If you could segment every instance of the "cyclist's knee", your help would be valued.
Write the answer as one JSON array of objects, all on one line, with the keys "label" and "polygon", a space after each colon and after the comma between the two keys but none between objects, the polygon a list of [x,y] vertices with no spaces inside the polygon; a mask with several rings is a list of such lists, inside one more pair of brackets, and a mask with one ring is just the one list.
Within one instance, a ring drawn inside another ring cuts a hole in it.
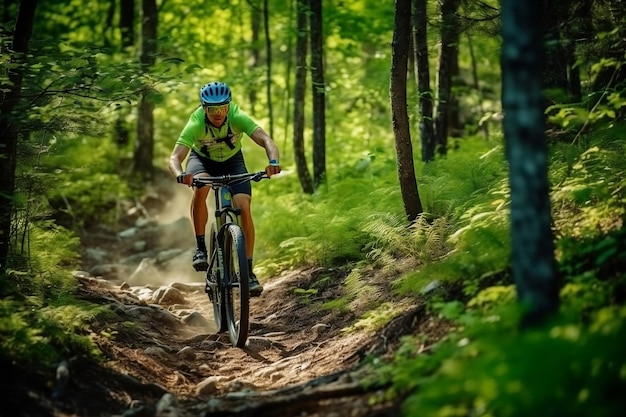
[{"label": "cyclist's knee", "polygon": [[240,209],[241,209],[243,213],[244,211],[249,212],[250,210],[251,196],[247,194],[243,194],[241,193],[233,196],[233,202],[236,207]]},{"label": "cyclist's knee", "polygon": [[200,187],[202,188],[197,188],[197,187],[193,189],[194,195],[194,196],[198,197],[202,197],[206,198],[208,194],[211,189],[211,187],[207,185],[208,186]]}]

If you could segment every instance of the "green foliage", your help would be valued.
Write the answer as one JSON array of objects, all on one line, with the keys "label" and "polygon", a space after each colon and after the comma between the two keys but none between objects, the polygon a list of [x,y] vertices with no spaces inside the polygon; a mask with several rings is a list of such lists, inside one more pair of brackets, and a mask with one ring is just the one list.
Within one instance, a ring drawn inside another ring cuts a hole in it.
[{"label": "green foliage", "polygon": [[58,354],[45,335],[45,329],[37,326],[32,325],[36,319],[32,317],[37,312],[30,312],[24,308],[21,304],[9,299],[2,299],[0,302],[0,333],[1,337],[0,350],[0,354],[4,357],[14,357],[19,361],[23,360],[35,363],[51,363],[59,359]]},{"label": "green foliage", "polygon": [[559,164],[555,167],[556,175],[563,175],[564,179],[555,187],[552,198],[555,209],[555,221],[561,236],[586,236],[605,232],[622,226],[622,219],[625,213],[624,204],[625,199],[624,188],[626,184],[623,174],[626,170],[626,164],[623,157],[623,145],[603,140],[605,147],[593,146],[580,153],[575,163],[569,162],[565,165]]},{"label": "green foliage", "polygon": [[76,286],[74,278],[69,274],[68,269],[76,267],[78,260],[78,239],[73,233],[48,221],[37,223],[27,230],[27,234],[30,244],[31,255],[29,257],[30,272],[15,270],[10,270],[4,275],[0,277],[0,296],[31,297],[39,303],[44,303],[47,298],[53,299],[63,294],[73,291]]},{"label": "green foliage", "polygon": [[626,261],[626,230],[622,228],[603,235],[582,237],[572,236],[564,237],[558,241],[558,250],[561,255],[559,259],[559,269],[572,280],[583,279],[588,276],[599,277],[610,279],[618,277],[625,271]]},{"label": "green foliage", "polygon": [[[623,369],[626,364],[620,348],[626,340],[625,309],[612,307],[597,311],[589,328],[565,322],[554,323],[545,328],[524,332],[515,331],[510,325],[516,321],[502,322],[485,317],[484,322],[456,339],[456,346],[452,349],[452,341],[446,341],[435,348],[445,359],[436,356],[427,362],[432,367],[424,367],[425,358],[400,359],[402,371],[394,381],[396,391],[419,386],[419,390],[406,401],[404,415],[455,416],[522,416],[530,414],[540,416],[566,415],[571,416],[619,416],[625,403],[618,392],[626,387]],[[432,363],[441,365],[433,372]]]},{"label": "green foliage", "polygon": [[383,302],[368,311],[353,324],[344,330],[346,332],[350,332],[360,330],[371,331],[373,332],[382,329],[393,318],[399,315],[403,311],[407,308],[404,304],[395,302]]},{"label": "green foliage", "polygon": [[[117,155],[119,151],[111,143],[99,141],[92,138],[75,138],[69,137],[60,141],[56,141],[51,144],[51,154],[41,161],[44,169],[50,172],[55,172],[55,183],[46,189],[46,195],[51,206],[61,217],[70,219],[70,225],[80,228],[86,225],[113,225],[117,219],[119,212],[118,204],[122,199],[133,195],[130,186],[120,173],[117,164]],[[69,157],[73,162],[70,166],[65,163]]]},{"label": "green foliage", "polygon": [[489,148],[487,143],[476,137],[463,142],[462,149],[451,153],[448,158],[429,163],[423,167],[424,175],[418,179],[423,204],[432,209],[410,225],[404,223],[401,216],[387,213],[371,216],[364,230],[370,235],[370,258],[387,267],[397,265],[397,259],[408,258],[415,260],[420,266],[415,270],[409,271],[396,282],[401,292],[420,293],[431,281],[462,282],[466,293],[471,296],[480,288],[483,277],[491,277],[507,268],[510,249],[508,218],[509,191],[504,160],[501,147]]},{"label": "green foliage", "polygon": [[106,316],[111,314],[106,307],[101,307],[66,299],[61,305],[40,307],[39,300],[30,299],[38,304],[22,303],[5,297],[0,302],[0,356],[12,358],[19,363],[31,365],[51,365],[63,358],[67,358],[79,354],[88,354],[98,358],[101,354],[89,335],[89,324],[102,314]]},{"label": "green foliage", "polygon": [[346,178],[318,191],[313,196],[303,196],[299,190],[291,192],[274,191],[275,187],[281,186],[283,191],[288,185],[285,181],[296,181],[295,177],[285,177],[264,185],[264,191],[255,196],[254,210],[258,233],[262,238],[257,246],[258,258],[269,260],[260,262],[260,267],[269,273],[291,266],[322,263],[329,265],[340,265],[353,261],[358,261],[364,257],[363,250],[367,242],[367,237],[363,230],[364,223],[371,212],[377,210],[386,210],[399,211],[401,206],[399,191],[389,189],[390,176],[394,173],[388,173],[383,177],[372,177],[371,172],[376,169],[376,161],[372,167],[360,172],[351,172],[351,178]]},{"label": "green foliage", "polygon": [[[625,61],[620,51],[618,58],[602,56],[589,63],[589,77],[603,90],[599,91],[592,91],[582,103],[571,104],[565,99],[547,108],[548,121],[574,136],[574,141],[581,138],[582,133],[597,129],[602,129],[607,125],[623,119],[626,100],[624,85],[620,85],[619,74],[623,69]],[[616,29],[609,33],[600,33],[598,37],[602,43],[606,43],[606,39],[612,39],[618,46],[621,41],[617,41],[620,32]],[[621,51],[622,47],[616,46],[617,50]],[[602,52],[606,53],[606,49]]]},{"label": "green foliage", "polygon": [[[619,392],[626,387],[626,378],[623,371],[626,364],[621,348],[626,340],[626,308],[610,304],[624,289],[620,286],[588,277],[585,281],[565,285],[561,293],[562,306],[559,315],[543,327],[524,330],[519,329],[521,310],[513,304],[515,291],[513,286],[492,286],[480,292],[466,304],[458,301],[435,303],[433,310],[438,316],[454,322],[457,329],[433,344],[426,334],[419,337],[406,337],[391,365],[375,361],[379,376],[392,384],[384,398],[408,397],[404,404],[404,415],[455,416],[522,416],[530,414],[541,416],[567,415],[576,416],[619,416],[625,404]],[[430,345],[431,349],[425,354],[421,349]]]},{"label": "green foliage", "polygon": [[[72,232],[49,221],[36,222],[30,234],[31,244],[31,249],[35,255],[32,258],[33,269],[37,271],[43,271],[46,273],[50,273],[54,272],[67,274],[68,269],[77,267],[79,259],[79,254],[78,252],[80,244],[79,238]],[[58,281],[54,287],[63,288]]]},{"label": "green foliage", "polygon": [[10,270],[0,278],[0,356],[10,357],[20,363],[33,365],[51,364],[61,359],[78,354],[87,354],[98,357],[99,353],[89,334],[89,323],[108,312],[106,308],[78,301],[69,296],[76,288],[76,281],[68,271],[76,267],[78,259],[78,239],[73,233],[49,221],[36,222],[29,230],[28,235],[30,242],[30,272]]},{"label": "green foliage", "polygon": [[318,293],[317,289],[313,288],[306,289],[300,288],[296,288],[292,291],[297,295],[298,295],[301,303],[304,304],[310,304],[311,300],[311,297],[317,294]]}]

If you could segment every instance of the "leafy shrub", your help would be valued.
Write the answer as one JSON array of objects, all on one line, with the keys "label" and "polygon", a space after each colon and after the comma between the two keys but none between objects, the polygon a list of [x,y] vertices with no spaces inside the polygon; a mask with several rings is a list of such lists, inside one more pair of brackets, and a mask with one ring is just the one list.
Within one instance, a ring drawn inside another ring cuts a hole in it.
[{"label": "leafy shrub", "polygon": [[321,188],[312,196],[303,196],[299,190],[280,194],[280,198],[276,200],[270,188],[256,197],[253,210],[259,238],[257,248],[258,258],[262,259],[260,267],[269,273],[297,265],[310,265],[318,263],[329,265],[339,265],[363,259],[365,255],[364,249],[368,240],[363,228],[370,213],[383,209],[398,212],[401,206],[399,191],[394,187],[393,191],[389,190],[389,177],[382,177],[374,180],[374,184],[365,178],[367,171],[358,178],[349,178],[325,188]]},{"label": "leafy shrub", "polygon": [[87,354],[99,358],[100,353],[95,344],[89,337],[88,326],[91,321],[101,314],[110,314],[106,308],[79,302],[75,300],[65,300],[63,305],[57,307],[49,306],[42,308],[37,301],[37,308],[32,304],[19,302],[5,298],[0,301],[0,356],[9,357],[20,363],[40,366],[53,364],[62,358],[66,358],[79,354]]},{"label": "leafy shrub", "polygon": [[581,153],[578,159],[567,172],[567,176],[558,184],[554,188],[552,195],[554,210],[554,221],[559,236],[589,236],[622,227],[626,210],[624,205],[626,184],[623,174],[626,170],[626,164],[623,158],[623,150],[612,150],[604,149],[594,146]]},{"label": "leafy shrub", "polygon": [[[459,311],[450,317],[463,324],[459,332],[450,334],[433,346],[429,353],[420,353],[420,346],[424,346],[424,338],[406,337],[392,364],[377,363],[378,377],[391,383],[387,398],[408,395],[403,412],[404,416],[524,416],[528,415],[545,416],[619,416],[626,403],[620,393],[626,386],[623,370],[626,364],[621,348],[626,341],[626,307],[603,307],[596,310],[589,325],[583,325],[563,315],[544,327],[523,331],[518,330],[519,312],[486,293],[476,299],[474,313]],[[568,303],[573,299],[565,297],[564,302]]]},{"label": "leafy shrub", "polygon": [[625,308],[607,308],[597,313],[591,326],[587,328],[565,322],[553,324],[547,328],[524,332],[518,332],[502,326],[494,326],[473,338],[460,339],[455,352],[444,361],[434,375],[427,379],[415,378],[422,381],[416,394],[410,396],[405,405],[406,416],[428,415],[433,416],[524,416],[528,415],[543,416],[565,415],[570,416],[619,416],[625,404],[620,392],[626,387],[623,371],[626,361],[620,349],[626,341]]}]

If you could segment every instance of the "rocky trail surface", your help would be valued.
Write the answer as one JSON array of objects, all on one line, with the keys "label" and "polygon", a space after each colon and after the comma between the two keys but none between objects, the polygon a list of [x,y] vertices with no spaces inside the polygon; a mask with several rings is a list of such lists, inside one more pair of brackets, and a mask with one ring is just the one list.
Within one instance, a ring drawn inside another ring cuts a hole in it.
[{"label": "rocky trail surface", "polygon": [[[54,416],[216,416],[220,415],[263,416],[374,416],[397,415],[396,405],[380,401],[384,386],[365,386],[369,372],[360,364],[369,352],[384,353],[391,339],[379,334],[345,330],[355,318],[352,313],[341,314],[316,308],[314,303],[304,303],[292,289],[310,283],[329,271],[317,270],[298,270],[284,273],[266,284],[262,296],[251,301],[251,333],[247,346],[242,349],[232,347],[227,333],[215,334],[210,303],[202,285],[176,282],[160,287],[117,285],[94,277],[80,277],[79,299],[108,306],[116,314],[92,324],[92,337],[107,358],[99,362],[83,357],[69,358],[55,369],[41,370],[39,388],[22,375],[5,376],[18,383],[9,389],[14,391],[8,399],[10,408],[18,413],[5,415]],[[320,297],[333,297],[335,289],[329,287]]]}]

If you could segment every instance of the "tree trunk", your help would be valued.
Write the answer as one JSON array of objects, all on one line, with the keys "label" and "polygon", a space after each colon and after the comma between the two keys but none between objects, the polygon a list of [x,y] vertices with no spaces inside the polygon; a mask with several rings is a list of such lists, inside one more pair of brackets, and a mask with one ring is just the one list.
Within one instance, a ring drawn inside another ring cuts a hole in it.
[{"label": "tree trunk", "polygon": [[392,53],[390,87],[390,96],[393,130],[394,134],[400,187],[406,216],[409,221],[414,221],[423,211],[418,192],[414,166],[412,145],[411,141],[407,108],[407,95],[406,91],[409,48],[411,33],[411,0],[396,0],[394,31],[392,43]]},{"label": "tree trunk", "polygon": [[413,27],[413,35],[415,75],[419,98],[419,128],[421,143],[421,156],[423,163],[434,160],[436,140],[433,127],[433,97],[430,85],[430,77],[427,38],[427,0],[414,0]]},{"label": "tree trunk", "polygon": [[308,7],[307,0],[296,0],[296,7],[297,34],[296,51],[296,73],[294,97],[294,160],[296,164],[298,176],[303,192],[309,194],[313,194],[314,190],[313,182],[307,165],[304,141],[304,131],[305,119],[304,115],[306,86],[306,78],[307,72],[306,61],[308,42],[308,32],[307,17]]},{"label": "tree trunk", "polygon": [[[261,65],[261,52],[259,46],[259,41],[260,37],[262,16],[257,7],[252,7],[251,14],[251,44],[249,65],[252,74],[256,74]],[[257,94],[257,86],[253,84],[248,90],[248,96],[250,104],[251,114],[256,114]]]},{"label": "tree trunk", "polygon": [[134,0],[120,0],[120,14],[119,25],[121,33],[121,40],[122,48],[126,49],[133,46],[135,41],[134,25],[135,19],[135,5]]},{"label": "tree trunk", "polygon": [[464,132],[464,127],[461,122],[460,107],[460,103],[453,87],[458,87],[460,83],[459,51],[460,33],[455,22],[455,30],[451,32],[455,39],[451,43],[450,64],[450,91],[448,97],[448,135],[452,137],[462,137]]},{"label": "tree trunk", "polygon": [[271,41],[269,26],[269,11],[268,0],[264,0],[263,13],[264,17],[265,35],[266,57],[266,66],[267,70],[266,85],[267,101],[269,124],[269,133],[272,138],[274,130],[272,96],[272,64]]},{"label": "tree trunk", "polygon": [[313,102],[313,179],[315,188],[319,187],[321,183],[325,181],[326,167],[325,116],[325,87],[323,57],[322,0],[310,0],[309,4],[310,32],[312,86]]},{"label": "tree trunk", "polygon": [[[478,74],[478,68],[473,46],[473,40],[471,34],[467,33],[468,48],[470,56],[472,72],[472,80],[473,86],[477,93],[479,98],[478,100],[479,118],[482,118],[485,113],[483,106],[483,97],[479,79]],[[480,127],[484,133],[486,139],[489,139],[489,131],[488,122],[485,121]]]},{"label": "tree trunk", "polygon": [[559,288],[555,270],[554,247],[552,232],[548,180],[541,79],[542,51],[541,26],[536,24],[538,20],[537,11],[541,10],[541,0],[528,0],[524,2],[504,0],[502,11],[503,36],[502,57],[503,90],[504,130],[510,173],[511,206],[512,265],[519,301],[527,308],[524,325],[532,325],[540,322],[557,309]]},{"label": "tree trunk", "polygon": [[545,97],[544,110],[549,106],[558,103],[563,103],[570,100],[566,99],[568,90],[567,65],[566,53],[561,35],[561,24],[566,15],[566,8],[562,0],[543,0],[542,4],[544,20],[543,21],[543,40],[545,47],[544,55],[543,78],[543,89]]},{"label": "tree trunk", "polygon": [[437,152],[444,156],[447,152],[448,122],[451,105],[451,90],[453,63],[453,55],[458,53],[457,38],[457,21],[456,12],[459,6],[460,0],[443,0],[441,4],[441,44],[439,57],[438,78],[438,95],[435,125],[435,130],[437,141]]},{"label": "tree trunk", "polygon": [[[119,26],[121,34],[121,46],[124,53],[128,53],[128,50],[134,46],[135,39],[134,32],[135,10],[134,0],[120,0],[120,9]],[[127,107],[123,107],[119,111],[114,125],[115,141],[119,148],[123,148],[127,146],[130,140],[130,129],[125,120],[129,111]]]},{"label": "tree trunk", "polygon": [[570,94],[571,101],[575,103],[582,103],[583,97],[579,66],[576,65],[576,42],[580,39],[590,39],[594,36],[592,19],[593,21],[592,9],[594,0],[581,0],[571,5],[570,13],[572,14],[571,23],[566,26],[564,36],[568,40],[565,47],[568,69],[568,90]]},{"label": "tree trunk", "polygon": [[[137,133],[137,137],[133,159],[133,171],[136,177],[147,179],[151,179],[153,174],[154,136],[154,120],[153,115],[154,105],[149,96],[152,91],[150,87],[146,87],[141,97],[138,110]],[[142,35],[140,61],[143,73],[147,73],[154,64],[157,44],[157,31],[158,13],[156,5],[156,0],[142,0]]]},{"label": "tree trunk", "polygon": [[0,274],[4,273],[9,266],[12,230],[11,226],[14,208],[13,199],[15,191],[15,174],[17,158],[18,122],[14,116],[13,112],[21,98],[22,83],[26,66],[25,60],[28,49],[28,43],[31,37],[37,0],[21,0],[12,40],[11,67],[7,70],[8,82],[3,82],[1,86],[4,92],[0,104],[0,236]]}]

